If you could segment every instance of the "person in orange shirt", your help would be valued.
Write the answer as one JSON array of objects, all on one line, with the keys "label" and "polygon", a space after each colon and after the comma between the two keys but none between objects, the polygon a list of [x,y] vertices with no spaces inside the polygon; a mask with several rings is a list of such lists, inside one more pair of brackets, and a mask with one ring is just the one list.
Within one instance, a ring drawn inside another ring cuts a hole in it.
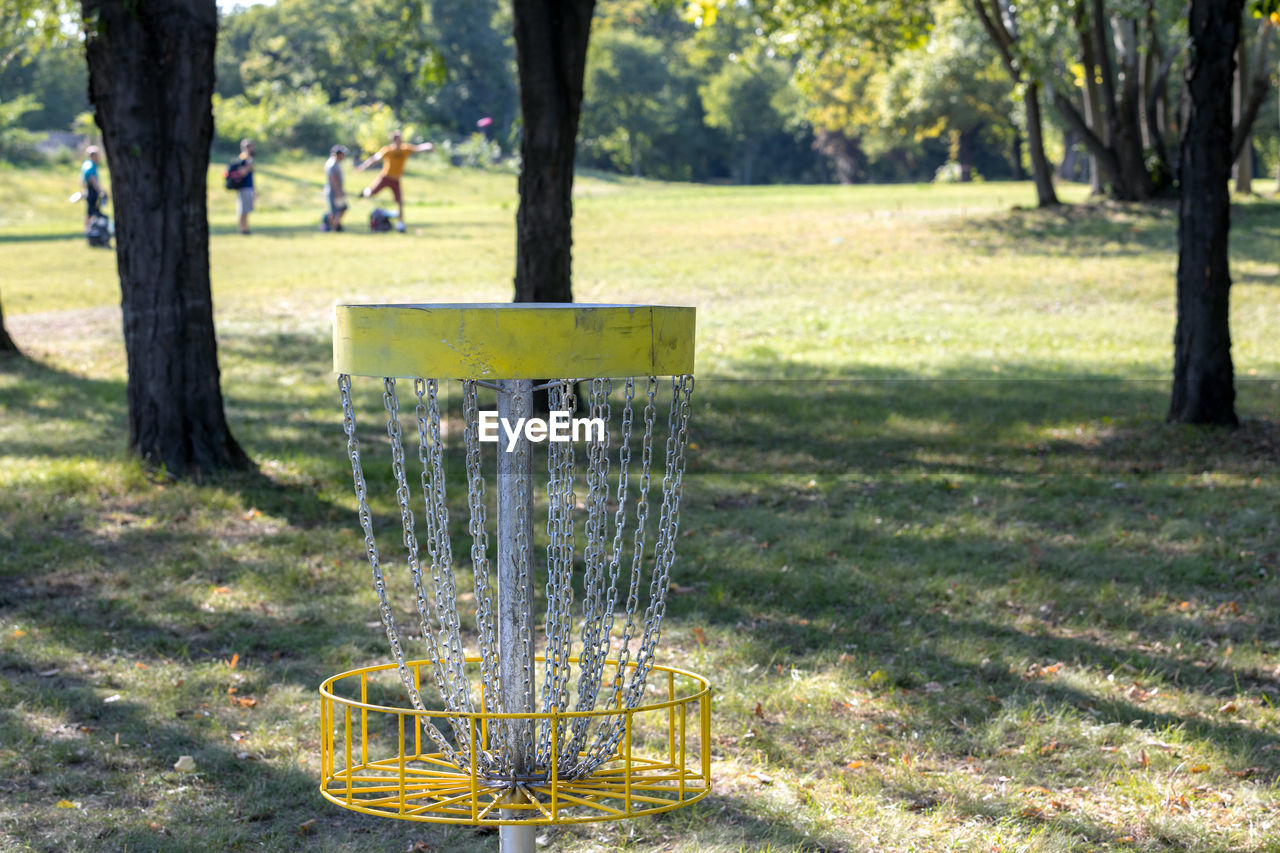
[{"label": "person in orange shirt", "polygon": [[407,145],[402,142],[402,133],[398,129],[392,133],[390,144],[384,147],[356,167],[356,171],[362,171],[380,160],[382,164],[380,173],[373,183],[362,191],[364,198],[371,198],[385,188],[389,188],[398,206],[399,222],[397,228],[401,231],[405,231],[404,208],[401,186],[401,179],[407,161],[414,153],[433,150],[434,144],[427,142],[417,145]]}]

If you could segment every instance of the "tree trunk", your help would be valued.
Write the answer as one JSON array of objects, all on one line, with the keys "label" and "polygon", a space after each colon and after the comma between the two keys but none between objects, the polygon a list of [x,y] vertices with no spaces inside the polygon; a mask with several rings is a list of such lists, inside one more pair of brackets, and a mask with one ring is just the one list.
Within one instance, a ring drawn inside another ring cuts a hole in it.
[{"label": "tree trunk", "polygon": [[572,193],[574,160],[589,35],[595,0],[514,0],[514,28],[523,121],[521,148],[522,164],[519,182],[520,205],[517,214],[517,248],[514,302],[571,302]]},{"label": "tree trunk", "polygon": [[976,142],[980,127],[976,127],[965,131],[961,131],[956,134],[953,150],[954,157],[960,166],[960,182],[971,182],[973,173],[973,162],[976,146]]},{"label": "tree trunk", "polygon": [[3,319],[2,306],[0,306],[0,358],[16,356],[21,355],[20,351],[15,343],[9,335],[4,325]]},{"label": "tree trunk", "polygon": [[124,334],[127,358],[130,447],[144,459],[179,477],[250,465],[226,424],[220,387],[208,261],[207,174],[211,136],[217,13],[214,0],[83,0],[90,93],[111,168],[117,220],[117,266],[121,284]]},{"label": "tree trunk", "polygon": [[1243,0],[1192,0],[1188,17],[1191,48],[1185,75],[1187,94],[1181,145],[1181,195],[1179,208],[1177,294],[1174,377],[1168,420],[1172,422],[1236,425],[1229,325],[1229,298],[1230,280],[1228,260],[1230,154],[1233,130],[1231,101],[1222,95],[1230,90]]},{"label": "tree trunk", "polygon": [[[1028,149],[1037,191],[1038,207],[1056,206],[1059,202],[1053,187],[1052,178],[1043,146],[1042,117],[1039,104],[1039,84],[1030,79],[1024,88],[1023,97],[1026,110]],[[984,28],[997,48],[1007,72],[1015,85],[1023,83],[1023,70],[1013,51],[1016,41],[1016,28],[1011,28],[1008,9],[1002,7],[998,4],[992,8],[987,7],[984,0],[971,0],[971,4]],[[1020,159],[1016,165],[1015,172],[1021,172]]]},{"label": "tree trunk", "polygon": [[[1246,108],[1247,71],[1249,67],[1245,39],[1241,38],[1237,48],[1236,67],[1232,88],[1233,125],[1239,128]],[[1250,131],[1245,131],[1243,145],[1233,164],[1233,176],[1236,192],[1244,194],[1252,194],[1251,182],[1253,175],[1253,165],[1251,136]]]},{"label": "tree trunk", "polygon": [[1032,171],[1037,193],[1038,207],[1056,206],[1060,203],[1054,188],[1051,168],[1044,150],[1042,124],[1042,118],[1039,101],[1039,85],[1031,82],[1024,87],[1023,97],[1027,123],[1028,149],[1032,166]]}]

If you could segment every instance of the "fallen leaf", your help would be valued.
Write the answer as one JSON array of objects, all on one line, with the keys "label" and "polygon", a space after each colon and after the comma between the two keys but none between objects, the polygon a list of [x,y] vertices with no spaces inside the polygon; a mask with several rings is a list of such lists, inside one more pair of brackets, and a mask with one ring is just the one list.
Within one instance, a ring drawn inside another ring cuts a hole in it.
[{"label": "fallen leaf", "polygon": [[1243,779],[1248,779],[1265,769],[1261,767],[1251,767],[1236,771],[1230,770],[1226,770],[1230,775],[1236,778]]},{"label": "fallen leaf", "polygon": [[239,657],[238,653],[233,653],[232,657],[228,663],[229,669],[235,669],[238,663]]},{"label": "fallen leaf", "polygon": [[19,628],[15,628],[10,635],[11,638],[20,638],[26,635],[28,633],[24,630]]},{"label": "fallen leaf", "polygon": [[1140,752],[1140,765],[1144,770],[1149,768],[1149,759],[1145,749]]},{"label": "fallen leaf", "polygon": [[230,587],[224,586],[215,587],[212,592],[216,594],[223,594],[228,593],[231,591]]},{"label": "fallen leaf", "polygon": [[76,809],[80,808],[79,804],[65,799],[61,799],[55,804],[56,808],[67,809]]},{"label": "fallen leaf", "polygon": [[762,704],[758,702],[755,708],[754,712],[754,716],[763,718],[764,714],[763,713]]},{"label": "fallen leaf", "polygon": [[251,508],[242,516],[244,520],[249,521],[253,519],[261,516],[262,514],[259,510],[255,508]]},{"label": "fallen leaf", "polygon": [[694,627],[692,630],[700,645],[705,646],[706,644],[706,638],[703,630],[699,627]]},{"label": "fallen leaf", "polygon": [[193,757],[189,755],[182,755],[172,767],[179,772],[194,772],[197,766]]},{"label": "fallen leaf", "polygon": [[312,818],[299,824],[298,829],[301,834],[308,834],[313,830],[317,819]]},{"label": "fallen leaf", "polygon": [[850,761],[846,766],[846,769],[851,770],[855,770],[860,768],[866,766],[866,762],[861,760]]},{"label": "fallen leaf", "polygon": [[231,698],[233,703],[239,706],[251,708],[257,706],[257,700],[252,697],[246,697],[232,696]]},{"label": "fallen leaf", "polygon": [[241,732],[237,731],[231,733],[230,736],[233,741],[238,743],[244,741],[248,736],[248,732]]},{"label": "fallen leaf", "polygon": [[1217,709],[1219,713],[1228,714],[1232,714],[1237,713],[1239,709],[1237,704],[1233,701],[1229,701],[1221,706]]},{"label": "fallen leaf", "polygon": [[1204,772],[1209,769],[1209,765],[1205,764],[1197,764],[1199,765],[1194,765],[1188,768],[1188,772],[1195,774]]}]

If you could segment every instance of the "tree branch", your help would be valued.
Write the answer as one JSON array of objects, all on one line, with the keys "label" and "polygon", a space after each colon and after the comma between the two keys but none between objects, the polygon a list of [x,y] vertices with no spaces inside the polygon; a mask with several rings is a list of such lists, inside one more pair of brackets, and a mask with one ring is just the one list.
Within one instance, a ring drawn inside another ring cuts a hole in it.
[{"label": "tree branch", "polygon": [[1114,182],[1118,167],[1115,154],[1088,125],[1083,116],[1073,103],[1055,87],[1046,84],[1054,105],[1071,130],[1078,134],[1098,164],[1100,170]]},{"label": "tree branch", "polygon": [[[1233,131],[1231,151],[1231,163],[1236,162],[1249,138],[1251,130],[1269,86],[1266,64],[1270,37],[1273,26],[1269,17],[1264,17],[1259,29],[1258,50],[1255,58],[1253,71],[1248,82],[1249,88],[1244,105],[1237,123]],[[1244,69],[1238,69],[1237,73],[1244,73]]]}]

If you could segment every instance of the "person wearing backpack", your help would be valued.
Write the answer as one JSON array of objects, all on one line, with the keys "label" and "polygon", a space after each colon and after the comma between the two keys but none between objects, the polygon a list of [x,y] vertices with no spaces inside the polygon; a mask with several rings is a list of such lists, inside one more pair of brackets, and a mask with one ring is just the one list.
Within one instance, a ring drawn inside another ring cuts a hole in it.
[{"label": "person wearing backpack", "polygon": [[91,145],[85,150],[86,158],[81,167],[81,178],[83,189],[83,196],[87,202],[86,229],[101,215],[100,204],[106,201],[107,194],[102,186],[98,169],[100,154],[98,147]]},{"label": "person wearing backpack", "polygon": [[250,234],[248,217],[254,208],[256,197],[253,178],[255,146],[251,140],[243,139],[240,144],[240,157],[229,165],[225,176],[227,188],[237,192],[237,211],[239,218],[239,233],[246,235]]}]

